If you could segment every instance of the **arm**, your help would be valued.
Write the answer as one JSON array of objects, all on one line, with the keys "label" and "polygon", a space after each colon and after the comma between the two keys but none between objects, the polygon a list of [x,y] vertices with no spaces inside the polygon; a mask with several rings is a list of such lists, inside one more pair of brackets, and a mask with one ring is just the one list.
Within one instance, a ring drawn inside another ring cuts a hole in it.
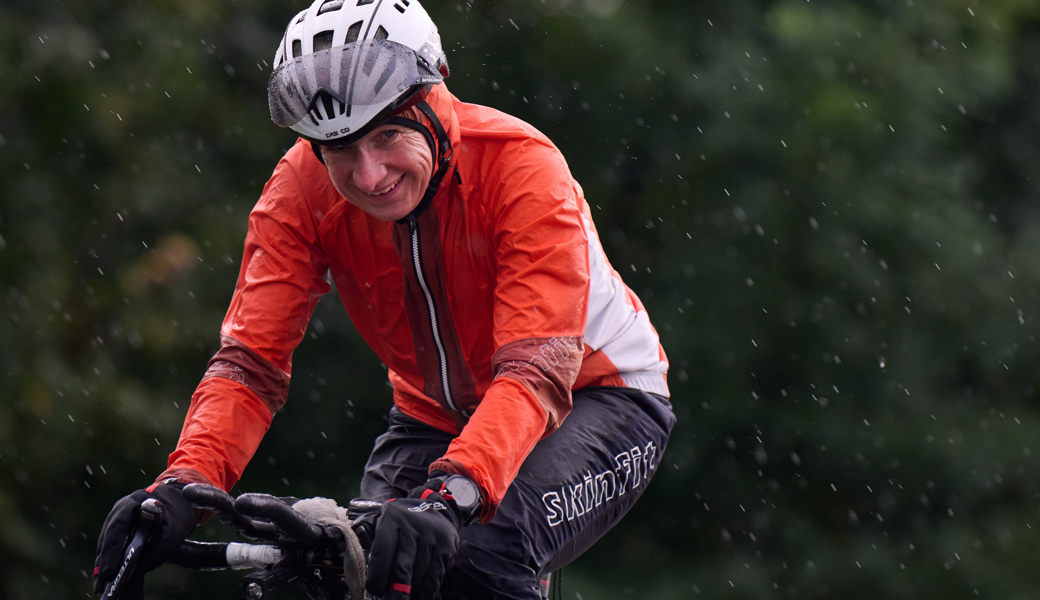
[{"label": "arm", "polygon": [[490,179],[498,182],[489,225],[497,264],[494,331],[496,351],[493,360],[494,380],[466,427],[442,458],[432,464],[431,469],[462,475],[476,481],[485,495],[480,520],[489,521],[525,458],[539,440],[559,427],[571,409],[571,389],[582,361],[584,329],[587,317],[589,288],[588,240],[582,214],[583,198],[557,149],[537,140],[528,142],[501,164],[509,164]]},{"label": "arm", "polygon": [[302,339],[317,300],[331,288],[325,278],[328,266],[317,242],[317,223],[290,159],[298,146],[277,167],[250,216],[242,264],[234,296],[222,327],[221,345],[193,397],[176,450],[170,456],[168,467],[158,480],[173,476],[185,482],[207,482],[227,490],[237,482],[271,423],[274,414],[286,401],[293,351]]}]

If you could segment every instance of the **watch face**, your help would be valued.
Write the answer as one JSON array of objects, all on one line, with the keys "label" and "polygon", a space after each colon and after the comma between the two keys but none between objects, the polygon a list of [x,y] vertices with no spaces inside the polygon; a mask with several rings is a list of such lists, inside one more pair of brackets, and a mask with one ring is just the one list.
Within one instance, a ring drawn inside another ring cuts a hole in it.
[{"label": "watch face", "polygon": [[479,502],[479,492],[475,484],[466,478],[456,476],[448,479],[445,483],[447,489],[459,507],[465,509],[471,509],[477,506]]}]

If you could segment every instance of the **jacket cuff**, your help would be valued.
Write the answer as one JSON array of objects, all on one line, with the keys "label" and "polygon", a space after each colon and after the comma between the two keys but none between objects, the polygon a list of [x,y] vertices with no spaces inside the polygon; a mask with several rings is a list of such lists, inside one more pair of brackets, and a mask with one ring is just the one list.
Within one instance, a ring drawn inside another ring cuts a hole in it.
[{"label": "jacket cuff", "polygon": [[150,492],[170,478],[176,478],[178,482],[185,484],[192,483],[201,483],[210,485],[214,485],[212,481],[201,473],[193,469],[181,468],[176,468],[172,469],[168,469],[158,476],[152,485],[145,489]]}]

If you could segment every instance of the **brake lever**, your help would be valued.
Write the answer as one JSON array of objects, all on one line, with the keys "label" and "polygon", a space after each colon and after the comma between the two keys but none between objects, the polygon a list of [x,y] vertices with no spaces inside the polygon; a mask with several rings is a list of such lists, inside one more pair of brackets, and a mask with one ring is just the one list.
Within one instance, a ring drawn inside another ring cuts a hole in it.
[{"label": "brake lever", "polygon": [[101,598],[108,599],[116,599],[122,593],[128,580],[132,577],[140,560],[141,555],[148,543],[162,514],[162,502],[154,498],[148,498],[142,502],[139,522],[135,532],[125,552],[123,561],[114,579],[107,586]]}]

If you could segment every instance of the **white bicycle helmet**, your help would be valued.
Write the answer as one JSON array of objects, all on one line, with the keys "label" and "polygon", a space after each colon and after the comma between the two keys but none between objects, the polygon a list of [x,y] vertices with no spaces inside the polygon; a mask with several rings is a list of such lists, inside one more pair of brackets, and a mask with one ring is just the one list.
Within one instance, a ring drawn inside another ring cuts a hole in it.
[{"label": "white bicycle helmet", "polygon": [[447,62],[436,26],[417,0],[316,0],[310,7],[296,15],[289,24],[276,54],[268,89],[270,113],[275,124],[292,129],[305,138],[318,143],[349,143],[426,96],[431,86],[441,82],[448,74]]}]

